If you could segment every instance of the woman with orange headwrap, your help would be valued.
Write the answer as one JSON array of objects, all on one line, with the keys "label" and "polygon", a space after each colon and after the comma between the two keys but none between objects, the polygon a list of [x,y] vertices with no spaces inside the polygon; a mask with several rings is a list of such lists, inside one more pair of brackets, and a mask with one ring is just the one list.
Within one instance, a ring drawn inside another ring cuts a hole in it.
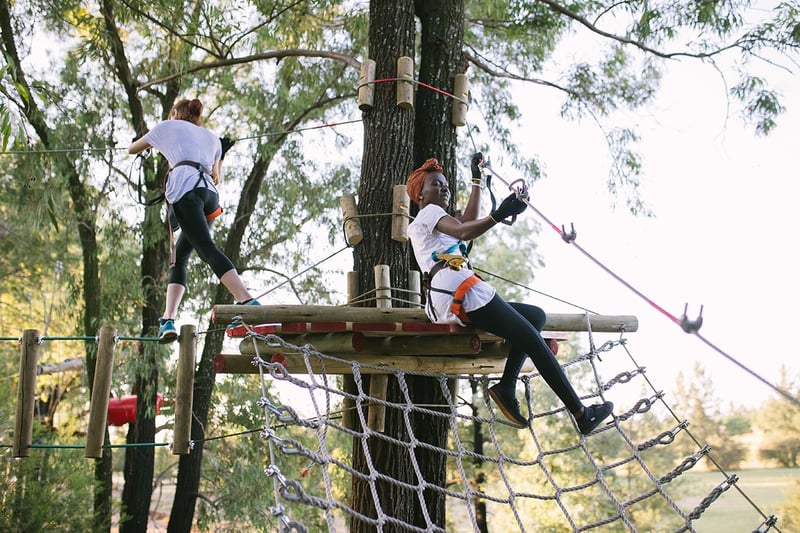
[{"label": "woman with orange headwrap", "polygon": [[541,308],[526,304],[505,302],[492,287],[474,274],[467,257],[464,243],[485,233],[499,222],[522,213],[528,205],[513,192],[486,217],[479,217],[481,189],[481,153],[475,153],[471,159],[472,185],[470,196],[462,215],[455,218],[446,212],[450,197],[449,185],[437,160],[430,158],[408,177],[406,188],[411,200],[419,205],[419,212],[409,227],[409,234],[417,262],[425,274],[426,312],[433,322],[468,324],[508,340],[511,346],[502,379],[489,389],[490,395],[503,413],[516,428],[528,427],[528,419],[522,415],[515,391],[517,380],[526,356],[530,357],[546,382],[561,400],[573,416],[580,432],[585,435],[591,433],[614,410],[611,402],[584,406],[540,332],[546,322],[546,314]]}]

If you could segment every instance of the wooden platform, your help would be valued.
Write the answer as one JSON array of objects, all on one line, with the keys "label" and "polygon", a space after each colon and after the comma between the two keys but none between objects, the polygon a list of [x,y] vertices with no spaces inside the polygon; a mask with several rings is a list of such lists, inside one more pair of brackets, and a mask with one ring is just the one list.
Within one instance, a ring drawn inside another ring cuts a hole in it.
[{"label": "wooden platform", "polygon": [[[213,321],[218,324],[229,324],[235,321],[244,324],[227,330],[229,336],[242,338],[238,354],[219,354],[214,361],[216,373],[258,373],[258,367],[253,364],[254,356],[281,362],[290,373],[309,373],[350,374],[353,370],[350,362],[334,361],[326,357],[312,356],[305,360],[303,355],[246,335],[251,331],[259,335],[276,335],[286,342],[299,347],[310,345],[317,352],[340,359],[380,368],[361,368],[361,372],[367,374],[389,373],[395,370],[458,374],[493,374],[502,372],[510,345],[505,340],[482,331],[453,324],[432,324],[422,309],[375,308],[328,306],[275,305],[253,306],[219,305],[213,311]],[[630,332],[639,329],[636,317],[625,315],[618,316],[590,315],[576,314],[554,314],[549,316],[542,335],[556,354],[558,350],[558,341],[568,339],[568,332],[585,331],[590,327],[593,332]],[[528,359],[524,372],[534,368]]]}]

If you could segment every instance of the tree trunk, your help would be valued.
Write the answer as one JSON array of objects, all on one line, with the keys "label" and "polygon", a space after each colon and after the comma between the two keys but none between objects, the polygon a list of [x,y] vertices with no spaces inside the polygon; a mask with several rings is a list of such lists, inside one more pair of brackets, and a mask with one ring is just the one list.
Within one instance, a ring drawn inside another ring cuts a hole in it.
[{"label": "tree trunk", "polygon": [[[421,57],[418,77],[420,81],[453,94],[454,75],[464,71],[462,52],[464,17],[463,0],[446,0],[434,2],[416,0],[416,11],[421,27]],[[415,167],[421,164],[429,157],[437,157],[442,165],[452,190],[456,190],[455,183],[457,174],[456,145],[457,140],[456,129],[452,124],[451,117],[454,102],[451,98],[421,86],[417,92],[414,146]],[[425,432],[417,435],[419,439],[441,448],[446,448],[449,424],[445,418],[416,415],[420,426]],[[423,473],[429,482],[441,487],[446,486],[446,459],[443,455],[422,451],[426,459],[420,463]],[[440,386],[432,378],[414,378],[420,392],[419,403],[434,405],[446,403]],[[444,496],[440,493],[427,491],[425,497],[431,518],[438,525],[444,527],[446,513]],[[449,382],[451,397],[455,397],[457,382]],[[455,207],[456,193],[451,198],[451,206]]]},{"label": "tree trunk", "polygon": [[[125,449],[124,477],[125,481],[122,497],[123,514],[128,516],[127,520],[120,522],[120,533],[147,532],[154,471],[154,448],[150,446],[132,446]],[[129,445],[155,442],[155,406],[158,383],[158,371],[156,363],[156,356],[159,351],[158,345],[151,343],[141,343],[139,353],[142,360],[142,367],[148,369],[139,373],[133,387],[133,394],[137,395],[137,412],[135,421],[130,424],[126,440]]]},{"label": "tree trunk", "polygon": [[[191,437],[195,444],[190,453],[180,457],[175,495],[168,525],[167,533],[178,533],[191,531],[197,498],[200,493],[200,485],[201,471],[204,449],[205,427],[210,409],[215,377],[213,362],[214,356],[220,352],[224,338],[224,332],[215,330],[219,327],[209,323],[200,362],[195,372],[193,391]],[[219,303],[230,303],[231,299],[230,295],[222,285],[218,285],[215,301]]]},{"label": "tree trunk", "polygon": [[[197,499],[199,494],[206,423],[211,406],[211,399],[214,387],[215,376],[213,361],[216,355],[221,351],[225,333],[219,330],[219,325],[209,322],[201,359],[195,372],[193,395],[191,438],[196,444],[189,454],[180,457],[175,495],[168,525],[168,533],[179,533],[191,530]],[[241,262],[241,243],[258,199],[258,193],[264,181],[271,157],[285,140],[286,135],[275,138],[271,144],[273,149],[256,161],[242,189],[234,222],[229,232],[223,251],[236,266]],[[231,295],[222,284],[218,284],[212,304],[230,304],[233,300]]]},{"label": "tree trunk", "polygon": [[[394,84],[376,86],[374,108],[364,113],[365,142],[359,197],[359,213],[366,214],[391,212],[391,191],[393,185],[404,183],[409,172],[429,157],[439,158],[453,184],[456,166],[455,153],[456,132],[450,121],[451,99],[423,88],[416,91],[415,112],[396,107]],[[445,2],[416,2],[416,13],[420,16],[422,31],[422,54],[418,77],[421,81],[452,93],[453,79],[461,64],[464,9],[462,0],[449,0]],[[377,502],[366,482],[354,476],[351,495],[353,508],[368,517],[378,517],[378,506],[383,513],[404,522],[425,528],[434,525],[443,528],[445,523],[445,499],[439,492],[425,491],[423,503],[415,494],[393,483],[381,482],[376,483]],[[369,42],[370,58],[376,61],[376,79],[396,77],[397,57],[412,54],[414,18],[409,1],[371,1]],[[363,218],[364,240],[355,250],[355,268],[359,272],[360,292],[365,293],[374,287],[372,269],[375,264],[390,264],[393,287],[406,287],[410,247],[390,241],[390,221],[388,217]],[[359,438],[354,438],[353,467],[360,472],[367,472],[366,452],[370,454],[374,469],[392,478],[414,485],[418,482],[408,450],[376,438],[368,439],[365,451]],[[444,419],[411,413],[411,429],[416,439],[438,447],[446,448],[448,425]],[[446,461],[444,456],[418,447],[413,453],[426,482],[444,487],[446,479]],[[416,404],[444,404],[444,395],[438,382],[432,378],[407,377],[409,397]],[[400,412],[389,409],[386,413],[385,434],[408,443],[409,433]],[[401,403],[405,401],[397,380],[390,378],[386,400]],[[371,531],[373,527],[362,521],[353,520],[350,530],[354,532]],[[424,521],[423,504],[432,523]],[[401,529],[390,524],[383,529],[389,531]]]},{"label": "tree trunk", "polygon": [[[168,235],[165,222],[161,217],[163,205],[144,208],[141,273],[141,288],[144,305],[142,309],[142,337],[156,337],[158,320],[164,307],[168,253]],[[152,446],[126,447],[124,471],[125,482],[122,495],[123,515],[129,518],[121,520],[120,529],[122,533],[146,532],[148,522],[153,480],[155,451]],[[155,415],[156,395],[158,391],[158,373],[157,356],[160,351],[159,345],[151,342],[144,342],[139,345],[140,364],[137,368],[137,373],[131,393],[137,396],[136,420],[130,424],[126,440],[126,444],[152,443],[155,439]],[[157,176],[163,176],[166,169],[163,162],[156,172],[151,166],[145,172],[145,183],[151,197],[162,192],[162,185]],[[165,102],[167,109],[172,105]]]},{"label": "tree trunk", "polygon": [[[455,130],[448,121],[441,118],[450,105],[449,99],[431,102],[429,96],[418,90],[414,111],[396,107],[395,83],[376,85],[374,107],[364,114],[365,139],[361,182],[359,188],[359,214],[391,213],[392,186],[404,183],[411,170],[425,158],[417,154],[444,154],[453,166]],[[376,482],[377,502],[366,482],[354,476],[351,495],[353,508],[366,516],[377,518],[379,507],[383,514],[419,527],[445,526],[445,499],[439,492],[425,491],[422,502],[415,492],[389,482]],[[412,2],[400,0],[370,2],[369,58],[376,61],[376,80],[397,77],[397,59],[401,56],[413,56],[414,32],[414,15]],[[444,456],[418,447],[410,454],[407,448],[391,444],[382,439],[371,437],[365,450],[360,439],[354,438],[353,467],[360,472],[367,472],[368,466],[365,453],[369,453],[373,467],[387,476],[412,485],[419,484],[413,463],[417,463],[425,481],[440,486],[445,485],[446,463]],[[360,293],[366,293],[374,288],[373,267],[378,264],[390,264],[392,287],[407,287],[410,245],[391,241],[391,221],[389,217],[367,217],[361,220],[365,238],[355,250],[355,268],[359,273]],[[441,448],[446,446],[448,425],[444,419],[412,413],[410,429],[406,426],[402,411],[387,409],[384,434],[408,443],[411,431],[416,439]],[[408,394],[414,404],[444,404],[444,395],[438,382],[432,378],[407,377]],[[387,401],[405,403],[405,397],[396,379],[390,377],[387,393]],[[452,78],[452,69],[442,67],[442,75],[426,74],[428,81],[441,85],[438,78]],[[373,526],[354,519],[349,528],[352,532],[373,531]],[[434,70],[429,65],[441,59],[423,57],[420,69]],[[389,523],[383,531],[402,530]],[[422,10],[427,18],[431,10],[424,5]],[[452,81],[443,87],[450,89]],[[431,519],[426,523],[425,512]]]},{"label": "tree trunk", "polygon": [[[421,59],[419,67],[419,81],[453,94],[455,74],[464,72],[466,68],[462,50],[464,21],[464,9],[463,0],[443,0],[435,2],[417,0],[416,12],[421,24]],[[457,132],[451,121],[451,115],[454,102],[452,98],[425,88],[419,88],[417,95],[417,110],[415,124],[414,151],[415,167],[421,165],[428,157],[436,157],[443,166],[451,191],[455,191],[459,165],[456,156]],[[451,194],[451,205],[455,205],[457,194]]]}]

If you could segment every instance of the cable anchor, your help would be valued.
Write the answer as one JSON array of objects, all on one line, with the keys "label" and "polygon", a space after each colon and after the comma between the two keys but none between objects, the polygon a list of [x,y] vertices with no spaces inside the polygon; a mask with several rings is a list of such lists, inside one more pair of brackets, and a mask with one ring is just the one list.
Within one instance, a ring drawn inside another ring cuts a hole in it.
[{"label": "cable anchor", "polygon": [[680,323],[681,328],[687,333],[695,333],[699,330],[702,325],[703,321],[702,315],[703,311],[703,305],[701,304],[699,313],[697,318],[693,320],[688,319],[687,314],[688,307],[688,303],[686,303],[684,308],[684,312],[681,318]]},{"label": "cable anchor", "polygon": [[575,228],[573,223],[570,223],[571,231],[567,233],[563,224],[561,227],[561,238],[567,243],[574,242],[577,236]]}]

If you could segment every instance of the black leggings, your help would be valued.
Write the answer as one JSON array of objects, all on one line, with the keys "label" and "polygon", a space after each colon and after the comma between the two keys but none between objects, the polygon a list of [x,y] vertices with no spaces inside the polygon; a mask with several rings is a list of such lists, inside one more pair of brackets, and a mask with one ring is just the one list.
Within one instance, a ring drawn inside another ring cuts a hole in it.
[{"label": "black leggings", "polygon": [[218,194],[210,189],[199,187],[188,192],[172,206],[177,221],[182,231],[176,243],[175,262],[170,268],[169,283],[176,283],[186,286],[187,280],[187,266],[192,250],[196,250],[200,258],[211,267],[218,278],[235,267],[228,257],[219,249],[213,241],[210,231],[213,222],[206,220],[206,215],[211,213],[218,208]]},{"label": "black leggings", "polygon": [[541,308],[523,303],[509,303],[496,294],[490,302],[483,307],[467,313],[471,325],[505,339],[512,344],[501,381],[501,385],[513,389],[527,353],[545,381],[561,400],[570,412],[575,413],[579,412],[583,405],[560,365],[540,333],[546,321],[546,314]]}]

